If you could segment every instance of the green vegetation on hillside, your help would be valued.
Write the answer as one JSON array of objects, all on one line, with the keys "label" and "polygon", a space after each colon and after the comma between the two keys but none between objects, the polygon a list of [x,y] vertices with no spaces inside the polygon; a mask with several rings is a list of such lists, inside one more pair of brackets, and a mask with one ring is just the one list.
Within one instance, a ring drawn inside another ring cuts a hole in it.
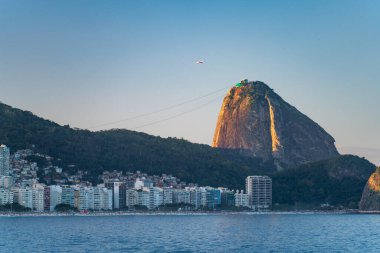
[{"label": "green vegetation on hillside", "polygon": [[[206,145],[194,144],[182,139],[157,137],[138,132],[117,129],[108,131],[93,132],[86,130],[75,130],[67,126],[61,126],[53,122],[39,118],[31,113],[0,104],[0,142],[10,146],[13,151],[32,147],[37,151],[54,157],[54,163],[62,167],[67,172],[80,169],[88,171],[87,179],[95,183],[100,182],[98,177],[104,170],[139,171],[151,174],[171,174],[187,182],[197,183],[201,185],[220,186],[228,187],[232,189],[244,189],[246,175],[270,175],[273,180],[273,204],[299,206],[317,206],[326,203],[336,206],[350,207],[355,208],[360,199],[362,191],[369,176],[375,170],[375,166],[363,158],[349,155],[339,156],[323,161],[303,165],[296,168],[275,172],[272,162],[264,163],[259,159],[247,156],[235,150],[225,150],[212,148]],[[40,165],[40,157],[30,157]]]},{"label": "green vegetation on hillside", "polygon": [[375,170],[375,166],[363,158],[351,155],[344,155],[323,161],[302,165],[296,168],[275,173],[272,177],[273,183],[273,204],[287,205],[308,206],[304,204],[313,204],[316,206],[325,203],[336,206],[340,206],[352,208],[356,208],[361,197],[362,191],[369,177]]},{"label": "green vegetation on hillside", "polygon": [[0,142],[10,146],[12,151],[33,147],[36,151],[55,157],[54,161],[66,171],[82,169],[88,171],[87,179],[97,184],[99,175],[105,170],[139,171],[151,174],[171,174],[187,182],[197,183],[201,185],[220,186],[229,187],[235,189],[240,189],[244,188],[245,177],[249,175],[274,171],[273,163],[262,163],[260,159],[240,155],[238,151],[230,150],[215,149],[206,145],[194,144],[182,139],[157,137],[138,132],[117,129],[108,131],[93,132],[86,130],[75,130],[67,126],[61,126],[53,122],[37,117],[31,113],[0,104]]}]

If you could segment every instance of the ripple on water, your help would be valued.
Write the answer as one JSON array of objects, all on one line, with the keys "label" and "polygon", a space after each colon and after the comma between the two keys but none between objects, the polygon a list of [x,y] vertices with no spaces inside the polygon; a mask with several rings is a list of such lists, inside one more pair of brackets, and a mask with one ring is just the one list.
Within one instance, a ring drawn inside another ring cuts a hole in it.
[{"label": "ripple on water", "polygon": [[378,252],[380,245],[378,238],[380,233],[380,215],[273,215],[221,215],[199,216],[124,216],[102,217],[30,217],[0,218],[0,252]]}]

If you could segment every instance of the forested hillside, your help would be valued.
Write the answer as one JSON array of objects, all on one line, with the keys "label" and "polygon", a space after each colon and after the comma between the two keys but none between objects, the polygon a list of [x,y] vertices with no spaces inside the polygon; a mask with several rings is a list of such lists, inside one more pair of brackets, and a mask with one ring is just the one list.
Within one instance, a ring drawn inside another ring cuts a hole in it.
[{"label": "forested hillside", "polygon": [[215,149],[206,145],[194,144],[182,139],[157,137],[143,133],[126,130],[116,130],[93,132],[86,130],[76,130],[67,126],[61,126],[55,123],[38,117],[29,112],[13,108],[4,104],[0,104],[0,143],[6,144],[13,150],[29,148],[33,145],[36,151],[61,159],[64,169],[71,170],[66,165],[76,165],[75,169],[83,169],[89,172],[89,180],[96,182],[99,174],[104,170],[140,171],[152,174],[170,173],[188,182],[192,182],[204,185],[230,187],[236,189],[244,188],[246,175],[269,173],[274,169],[271,163],[263,164],[260,159],[240,155],[238,151],[230,150]]},{"label": "forested hillside", "polygon": [[[244,189],[246,175],[270,175],[273,180],[273,204],[302,207],[317,206],[323,203],[328,203],[335,206],[356,207],[359,201],[366,182],[371,173],[375,171],[375,166],[365,159],[350,155],[339,156],[326,160],[307,164],[277,172],[271,162],[264,163],[259,159],[242,154],[236,150],[227,150],[215,148],[205,145],[195,144],[182,139],[157,137],[143,133],[120,129],[107,131],[93,132],[86,130],[78,130],[37,117],[31,113],[0,104],[0,143],[7,144],[13,151],[32,147],[36,151],[52,156],[66,171],[82,169],[88,171],[87,179],[95,183],[99,182],[98,176],[105,170],[140,171],[150,174],[171,174],[185,181],[204,185],[228,187],[232,189]],[[66,165],[76,165],[75,167]]]}]

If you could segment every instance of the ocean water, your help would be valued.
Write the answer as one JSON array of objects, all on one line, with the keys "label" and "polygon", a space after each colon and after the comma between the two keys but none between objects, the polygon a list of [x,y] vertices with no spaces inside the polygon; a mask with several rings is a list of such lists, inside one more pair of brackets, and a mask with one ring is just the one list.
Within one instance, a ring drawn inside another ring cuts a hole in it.
[{"label": "ocean water", "polygon": [[169,215],[92,217],[0,217],[0,252],[169,252],[380,252],[380,215],[328,214],[304,214],[224,215]]}]

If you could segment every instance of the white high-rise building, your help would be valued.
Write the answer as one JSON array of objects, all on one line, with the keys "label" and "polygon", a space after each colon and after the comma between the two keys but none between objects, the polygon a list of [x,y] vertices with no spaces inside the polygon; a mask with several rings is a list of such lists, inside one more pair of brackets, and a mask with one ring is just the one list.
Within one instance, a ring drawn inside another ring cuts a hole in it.
[{"label": "white high-rise building", "polygon": [[98,186],[93,188],[94,202],[94,210],[112,210],[112,190],[110,189],[108,189],[102,186]]},{"label": "white high-rise building", "polygon": [[[154,207],[154,194],[153,187],[149,188],[148,187],[144,187],[142,188],[141,201],[141,205],[145,206],[149,209],[153,209]],[[140,198],[140,195],[139,196]]]},{"label": "white high-rise building", "polygon": [[94,204],[94,210],[103,210],[104,200],[105,202],[105,197],[103,193],[103,191],[101,187],[95,187],[93,188]]},{"label": "white high-rise building", "polygon": [[44,210],[44,186],[41,184],[34,184],[32,188],[32,201],[33,210],[34,210],[38,212],[43,212]]},{"label": "white high-rise building", "polygon": [[199,187],[189,188],[190,194],[190,202],[194,207],[195,209],[199,209],[201,206],[201,189]]},{"label": "white high-rise building", "polygon": [[106,188],[107,193],[106,195],[105,202],[105,206],[106,210],[112,210],[113,208],[113,194],[111,189]]},{"label": "white high-rise building", "polygon": [[52,185],[51,187],[50,185],[50,211],[54,211],[56,206],[62,203],[62,188],[60,186],[56,185]]},{"label": "white high-rise building", "polygon": [[173,191],[173,203],[180,204],[178,203],[189,204],[191,203],[190,198],[190,191],[188,191],[184,189],[177,189]]},{"label": "white high-rise building", "polygon": [[10,150],[7,146],[3,145],[0,145],[0,176],[9,176],[10,174]]},{"label": "white high-rise building", "polygon": [[94,208],[94,191],[93,187],[80,187],[79,192],[79,210],[93,210]]},{"label": "white high-rise building", "polygon": [[24,187],[26,188],[13,188],[14,200],[14,202],[19,204],[20,205],[28,208],[33,209],[33,193],[32,188],[28,187]]},{"label": "white high-rise building", "polygon": [[248,176],[246,179],[246,191],[249,196],[252,209],[264,209],[269,208],[272,204],[272,181],[270,177],[266,176]]},{"label": "white high-rise building", "polygon": [[138,205],[138,194],[137,190],[133,189],[130,189],[126,190],[126,206],[129,208],[134,207],[132,206]]},{"label": "white high-rise building", "polygon": [[201,197],[200,202],[201,200],[201,205],[202,207],[206,207],[207,205],[207,189],[204,187],[200,187]]},{"label": "white high-rise building", "polygon": [[234,196],[235,196],[235,206],[238,207],[250,207],[249,196],[248,194],[245,194],[243,190],[241,192],[237,191]]},{"label": "white high-rise building", "polygon": [[12,189],[2,188],[0,188],[0,205],[12,204],[13,202],[13,194],[14,196]]},{"label": "white high-rise building", "polygon": [[[162,188],[154,187],[143,187],[143,188],[137,191],[136,190],[137,196],[137,204],[145,206],[149,209],[153,209],[163,205],[163,201],[164,199],[163,194],[163,190]],[[132,194],[130,193],[128,192],[128,194]]]},{"label": "white high-rise building", "polygon": [[168,187],[164,187],[163,190],[163,203],[164,205],[168,204],[172,204],[173,202],[173,188]]},{"label": "white high-rise building", "polygon": [[162,205],[163,205],[164,200],[164,196],[163,189],[158,187],[153,187],[153,191],[154,197],[153,196],[154,202],[154,207],[158,207]]}]

